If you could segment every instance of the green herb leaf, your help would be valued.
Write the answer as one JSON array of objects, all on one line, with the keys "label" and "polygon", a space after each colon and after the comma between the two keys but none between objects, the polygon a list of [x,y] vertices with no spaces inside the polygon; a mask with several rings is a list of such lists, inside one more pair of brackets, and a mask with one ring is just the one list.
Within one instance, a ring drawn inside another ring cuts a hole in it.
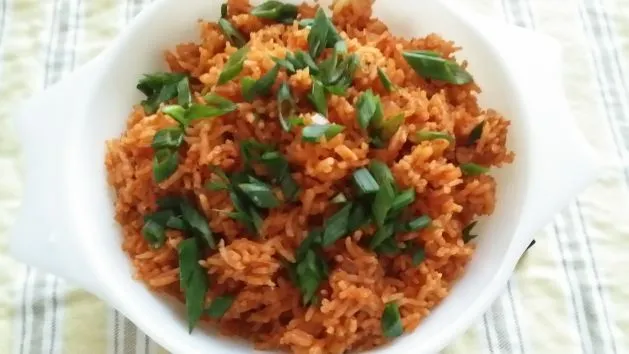
[{"label": "green herb leaf", "polygon": [[181,216],[174,216],[170,218],[169,218],[166,224],[167,227],[173,229],[185,231],[189,228],[188,227],[184,220],[183,220]]},{"label": "green herb leaf", "polygon": [[298,51],[294,53],[295,57],[296,63],[294,62],[296,69],[302,69],[308,67],[310,73],[314,75],[318,74],[319,70],[318,66],[312,57],[307,53],[303,51]]},{"label": "green herb leaf", "polygon": [[170,106],[165,106],[162,110],[163,113],[171,117],[177,121],[181,126],[185,126],[187,123],[185,115],[186,113],[186,109],[181,106],[177,105],[168,105]]},{"label": "green herb leaf", "polygon": [[339,239],[343,236],[347,234],[348,230],[348,220],[352,206],[352,204],[348,203],[336,213],[326,220],[324,224],[324,231],[322,241],[322,246],[329,246],[335,243]]},{"label": "green herb leaf", "polygon": [[301,28],[310,27],[314,24],[314,19],[310,18],[305,18],[307,19],[301,19],[298,23]]},{"label": "green herb leaf", "polygon": [[411,253],[412,261],[413,265],[416,266],[420,265],[425,259],[426,257],[424,248],[421,247],[409,241],[408,244],[408,248]]},{"label": "green herb leaf", "polygon": [[374,250],[380,246],[386,240],[394,236],[395,229],[395,225],[392,223],[388,223],[378,229],[371,239],[369,245],[370,249]]},{"label": "green herb leaf", "polygon": [[327,265],[323,259],[318,257],[316,253],[312,250],[308,250],[302,260],[297,263],[295,269],[297,281],[297,287],[301,290],[303,303],[306,306],[312,303],[315,297],[315,294],[322,281],[326,279],[328,271]]},{"label": "green herb leaf", "polygon": [[223,3],[221,6],[221,18],[225,18],[226,19],[228,15],[228,7],[227,3]]},{"label": "green herb leaf", "polygon": [[401,336],[404,332],[398,306],[395,302],[390,302],[385,305],[383,314],[381,320],[381,328],[384,336],[390,338]]},{"label": "green herb leaf", "polygon": [[164,149],[162,148],[177,149],[183,143],[183,139],[184,133],[182,129],[178,127],[171,128],[166,128],[158,131],[153,138],[151,147],[155,150]]},{"label": "green herb leaf", "polygon": [[410,232],[411,231],[417,231],[425,228],[431,225],[432,221],[432,220],[429,216],[425,215],[420,217],[419,217],[409,222],[406,226],[406,231]]},{"label": "green herb leaf", "polygon": [[299,191],[299,187],[291,175],[288,161],[277,151],[263,153],[261,157],[261,162],[266,166],[268,171],[273,175],[273,182],[279,184],[286,201],[294,201]]},{"label": "green herb leaf", "polygon": [[400,113],[400,114],[385,120],[381,122],[380,128],[378,133],[380,138],[384,141],[390,140],[395,134],[404,122],[405,120],[404,114]]},{"label": "green herb leaf", "polygon": [[331,139],[337,135],[345,129],[345,127],[334,123],[330,124],[312,124],[304,128],[302,132],[302,140],[308,142],[315,143],[319,141],[322,136],[324,136],[328,139]]},{"label": "green herb leaf", "polygon": [[244,46],[232,54],[227,61],[222,71],[219,76],[218,83],[216,84],[220,85],[224,84],[236,77],[242,71],[247,54],[249,50],[249,46]]},{"label": "green herb leaf", "polygon": [[277,98],[280,124],[283,130],[287,132],[291,131],[291,125],[289,122],[289,118],[294,116],[297,107],[291,93],[290,88],[286,82],[283,82],[280,87],[277,94]]},{"label": "green herb leaf", "polygon": [[253,88],[256,82],[256,80],[251,77],[246,76],[248,77],[243,77],[240,82],[241,86],[241,93],[243,97],[246,101],[250,102],[255,98],[255,94],[253,90]]},{"label": "green herb leaf", "polygon": [[347,45],[344,40],[340,40],[336,42],[335,41],[334,48],[335,52],[340,53],[338,54],[343,54],[347,53],[348,50]]},{"label": "green herb leaf", "polygon": [[485,121],[483,120],[473,128],[469,135],[467,143],[468,146],[474,145],[481,137],[484,129]]},{"label": "green herb leaf", "polygon": [[205,188],[211,191],[220,191],[229,190],[229,185],[226,183],[222,181],[209,181],[204,184],[204,188]]},{"label": "green herb leaf", "polygon": [[388,213],[390,209],[395,198],[395,192],[391,183],[382,183],[379,190],[376,194],[374,201],[372,205],[372,212],[374,219],[376,223],[379,227],[383,227]]},{"label": "green herb leaf", "polygon": [[180,286],[185,296],[185,300],[189,327],[189,332],[191,332],[200,319],[204,311],[205,303],[205,297],[208,287],[208,277],[205,271],[199,264],[199,259],[200,253],[195,239],[186,239],[178,244],[180,277]]},{"label": "green herb leaf", "polygon": [[219,95],[215,93],[210,93],[206,95],[205,94],[204,99],[207,104],[208,105],[224,111],[229,112],[235,111],[238,107],[234,102]]},{"label": "green herb leaf", "polygon": [[190,202],[186,201],[182,201],[181,206],[181,210],[184,221],[189,225],[194,235],[202,240],[204,243],[206,245],[213,249],[216,249],[216,243],[214,239],[213,234],[209,227],[209,223],[205,216],[198,211],[194,207]]},{"label": "green herb leaf", "polygon": [[328,20],[327,16],[321,7],[316,14],[309,33],[307,40],[308,40],[309,52],[312,58],[318,58],[326,47],[330,28],[328,24]]},{"label": "green herb leaf", "polygon": [[243,34],[238,31],[226,18],[222,18],[218,20],[218,24],[222,32],[233,45],[239,48],[243,47],[247,42]]},{"label": "green herb leaf", "polygon": [[395,181],[393,176],[388,166],[384,163],[378,160],[372,160],[369,164],[368,168],[370,173],[372,174],[378,184],[382,185],[385,184],[391,184]]},{"label": "green herb leaf", "polygon": [[403,209],[412,204],[415,200],[415,189],[407,189],[398,194],[393,201],[389,212],[394,213],[399,211]]},{"label": "green herb leaf", "polygon": [[486,173],[489,172],[489,168],[484,166],[479,165],[474,163],[466,163],[459,165],[459,167],[464,175],[469,176],[478,176]]},{"label": "green herb leaf", "polygon": [[387,255],[391,256],[396,255],[400,253],[401,249],[398,245],[398,244],[394,238],[389,238],[387,239],[386,239],[377,247],[373,250],[378,254]]},{"label": "green herb leaf", "polygon": [[276,207],[280,205],[279,201],[278,201],[270,187],[264,183],[260,182],[256,183],[244,183],[237,185],[257,207],[262,208],[268,209]]},{"label": "green herb leaf", "polygon": [[295,257],[297,261],[303,260],[308,251],[316,245],[320,245],[322,243],[323,229],[321,228],[317,228],[310,230],[307,236],[300,244],[295,253]]},{"label": "green herb leaf", "polygon": [[[143,78],[137,84],[136,88],[146,95],[146,99],[142,101],[142,105],[147,115],[148,114],[152,114],[156,112],[161,104],[178,96],[179,83],[185,80],[187,84],[187,78],[184,74],[178,73],[173,73],[157,72],[159,73],[145,74]],[[181,96],[185,96],[185,92],[183,92]],[[183,89],[183,84],[181,84]]]},{"label": "green herb leaf", "polygon": [[447,133],[443,132],[433,131],[418,131],[411,139],[413,142],[418,143],[424,141],[429,141],[438,139],[442,139],[446,140],[451,144],[455,143],[455,138],[451,135]]},{"label": "green herb leaf", "polygon": [[347,202],[348,200],[344,193],[339,193],[331,199],[331,203],[334,204],[342,204]]},{"label": "green herb leaf", "polygon": [[164,181],[174,173],[177,169],[179,161],[179,155],[177,151],[173,151],[169,149],[160,149],[155,152],[153,160],[153,175],[154,179],[158,184]]},{"label": "green herb leaf", "polygon": [[284,23],[292,23],[297,16],[298,12],[297,6],[290,4],[285,4],[279,1],[269,0],[253,8],[250,13],[255,16],[261,18],[273,20]]},{"label": "green herb leaf", "polygon": [[189,106],[192,100],[189,84],[189,81],[188,77],[184,77],[183,79],[179,81],[177,85],[178,97],[178,104],[184,107],[184,108]]},{"label": "green herb leaf", "polygon": [[376,96],[374,96],[371,90],[369,90],[360,95],[356,103],[356,110],[357,120],[360,126],[363,130],[367,130],[370,125],[370,123],[376,113],[377,105],[377,101]]},{"label": "green herb leaf", "polygon": [[212,300],[212,301],[206,312],[209,317],[215,319],[220,319],[229,309],[233,303],[236,297],[229,295],[222,295],[224,296],[219,296]]},{"label": "green herb leaf", "polygon": [[287,59],[283,59],[275,57],[271,57],[277,65],[286,70],[291,74],[295,73],[296,71],[295,67],[293,63],[293,62],[288,59],[288,52],[287,55]]},{"label": "green herb leaf", "polygon": [[235,105],[231,107],[225,108],[221,108],[209,106],[198,104],[192,104],[186,112],[185,117],[186,122],[189,123],[195,120],[202,119],[213,118],[221,116],[234,111],[237,107]]},{"label": "green herb leaf", "polygon": [[145,222],[141,232],[144,238],[147,242],[151,248],[156,249],[162,247],[166,239],[165,229],[164,226],[152,219],[145,220]]},{"label": "green herb leaf", "polygon": [[327,100],[325,94],[325,90],[323,84],[317,80],[314,80],[311,93],[309,96],[310,101],[312,102],[317,112],[327,117],[328,106],[327,108]]},{"label": "green herb leaf", "polygon": [[473,81],[473,77],[464,69],[455,62],[441,57],[439,54],[431,51],[405,51],[403,56],[407,62],[414,70],[417,74],[424,78],[444,81],[452,84],[459,85],[465,84]]},{"label": "green herb leaf", "polygon": [[391,92],[396,88],[390,80],[385,71],[380,68],[378,68],[378,75],[381,82],[383,86],[387,92]]},{"label": "green herb leaf", "polygon": [[353,180],[361,195],[376,193],[380,188],[378,184],[374,178],[369,171],[365,168],[361,168],[353,172]]},{"label": "green herb leaf", "polygon": [[367,208],[363,205],[358,203],[353,203],[352,209],[348,219],[348,234],[352,233],[360,228],[365,225],[369,223],[370,219]]},{"label": "green herb leaf", "polygon": [[468,243],[469,242],[475,238],[479,236],[471,233],[473,228],[475,227],[478,222],[474,221],[465,227],[462,231],[462,236],[464,243]]},{"label": "green herb leaf", "polygon": [[276,64],[273,68],[263,75],[260,79],[256,81],[251,90],[255,96],[265,96],[269,94],[272,87],[276,80],[280,70],[280,66]]},{"label": "green herb leaf", "polygon": [[160,209],[179,210],[181,204],[184,199],[183,197],[177,196],[167,195],[169,196],[164,196],[157,199],[157,205]]}]

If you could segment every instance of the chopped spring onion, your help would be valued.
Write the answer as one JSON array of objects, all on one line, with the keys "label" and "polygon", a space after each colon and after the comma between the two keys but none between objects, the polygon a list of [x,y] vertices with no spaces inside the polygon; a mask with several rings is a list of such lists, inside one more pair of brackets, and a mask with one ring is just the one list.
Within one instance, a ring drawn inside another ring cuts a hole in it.
[{"label": "chopped spring onion", "polygon": [[347,202],[348,200],[344,193],[339,193],[330,200],[331,203],[334,204],[342,204]]},{"label": "chopped spring onion", "polygon": [[155,150],[166,148],[173,149],[180,147],[183,142],[183,138],[184,134],[183,130],[179,127],[172,127],[160,130],[156,133],[152,141],[152,148]]},{"label": "chopped spring onion", "polygon": [[314,143],[319,141],[322,136],[324,136],[328,139],[331,139],[340,133],[346,128],[340,125],[333,123],[331,124],[312,124],[304,128],[302,132],[302,140],[308,142]]},{"label": "chopped spring onion", "polygon": [[298,12],[298,7],[294,5],[290,4],[286,4],[279,1],[269,0],[255,7],[250,11],[251,15],[261,18],[278,21],[284,23],[292,23],[297,16]]},{"label": "chopped spring onion", "polygon": [[146,74],[138,83],[136,88],[146,95],[146,99],[141,102],[146,114],[152,114],[156,112],[161,104],[167,101],[180,96],[183,103],[190,103],[185,101],[186,93],[189,93],[188,79],[184,74],[178,73],[174,73],[156,72],[158,73]]},{"label": "chopped spring onion", "polygon": [[358,99],[356,103],[356,114],[359,125],[363,130],[367,130],[376,115],[377,110],[377,106],[379,102],[378,98],[373,93],[371,90],[366,90]]},{"label": "chopped spring onion", "polygon": [[425,215],[420,217],[419,217],[407,223],[406,228],[407,231],[417,231],[423,229],[427,227],[432,223],[432,219],[429,216]]},{"label": "chopped spring onion", "polygon": [[419,131],[410,139],[414,142],[418,143],[423,141],[427,141],[441,139],[446,140],[452,144],[455,142],[455,138],[451,135],[447,133],[443,132],[433,131]]},{"label": "chopped spring onion", "polygon": [[244,99],[249,102],[253,100],[255,97],[255,95],[253,91],[253,87],[255,84],[256,80],[251,77],[247,76],[248,77],[243,77],[240,82],[241,86],[241,93]]},{"label": "chopped spring onion", "polygon": [[405,117],[403,113],[398,114],[381,122],[378,132],[378,137],[384,141],[388,141],[392,138],[402,125],[405,121]]},{"label": "chopped spring onion", "polygon": [[177,99],[177,101],[179,105],[184,107],[185,108],[189,106],[191,104],[192,100],[189,84],[189,80],[188,77],[184,77],[181,81],[178,82],[177,87],[178,94]]},{"label": "chopped spring onion", "polygon": [[467,142],[467,145],[470,146],[474,144],[481,138],[483,131],[485,123],[485,121],[483,120],[473,128],[469,135]]},{"label": "chopped spring onion", "polygon": [[353,204],[349,203],[342,208],[337,212],[325,221],[323,234],[322,241],[322,246],[328,246],[333,244],[339,239],[343,236],[347,234],[348,230],[348,220],[351,210]]},{"label": "chopped spring onion", "polygon": [[279,120],[283,130],[287,132],[291,131],[291,125],[289,119],[294,116],[297,108],[289,86],[287,82],[283,82],[280,87],[277,94],[277,101],[279,113]]},{"label": "chopped spring onion", "polygon": [[244,62],[249,51],[249,46],[244,46],[232,54],[227,61],[224,66],[222,71],[219,76],[217,84],[222,85],[228,82],[240,74],[244,66]]},{"label": "chopped spring onion", "polygon": [[489,168],[484,166],[479,165],[474,163],[466,163],[459,165],[459,167],[464,175],[469,176],[478,176],[486,173],[489,172]]},{"label": "chopped spring onion", "polygon": [[389,184],[394,182],[393,176],[388,166],[384,163],[378,160],[372,160],[369,164],[368,168],[370,172],[374,177],[378,184],[382,185],[383,184],[389,183]]},{"label": "chopped spring onion", "polygon": [[144,238],[147,242],[151,248],[156,249],[162,247],[166,239],[165,229],[164,226],[154,220],[150,219],[145,221],[144,225],[141,231]]},{"label": "chopped spring onion", "polygon": [[308,305],[314,302],[315,298],[315,294],[319,287],[322,281],[326,279],[328,275],[328,267],[324,259],[318,256],[314,250],[310,249],[306,253],[303,259],[299,260],[296,265],[295,270],[297,281],[297,286],[300,290],[302,294],[302,301],[304,305]]},{"label": "chopped spring onion", "polygon": [[195,120],[201,119],[218,117],[234,111],[237,107],[235,105],[233,106],[223,108],[215,107],[199,104],[193,104],[186,110],[185,117],[185,122],[189,123]]},{"label": "chopped spring onion", "polygon": [[296,69],[294,63],[293,65],[293,61],[289,60],[289,53],[288,52],[287,55],[286,59],[276,58],[278,57],[272,57],[272,58],[276,64],[285,69],[291,74],[296,72]]},{"label": "chopped spring onion", "polygon": [[285,201],[292,201],[296,198],[299,191],[299,186],[293,178],[290,172],[289,164],[285,157],[284,157],[278,151],[264,153],[261,157],[261,162],[266,166],[268,170],[273,176],[274,182],[279,184],[283,194]]},{"label": "chopped spring onion", "polygon": [[385,305],[383,314],[381,320],[381,328],[384,336],[389,338],[393,338],[402,335],[404,330],[402,324],[398,306],[395,302],[390,302]]},{"label": "chopped spring onion", "polygon": [[408,189],[403,191],[396,196],[391,205],[390,213],[394,213],[399,211],[405,208],[411,204],[415,201],[415,189]]},{"label": "chopped spring onion", "polygon": [[379,227],[383,227],[387,216],[395,198],[395,192],[392,183],[381,183],[379,191],[376,193],[374,201],[372,205],[372,212],[374,220]]},{"label": "chopped spring onion", "polygon": [[243,192],[257,207],[267,209],[273,208],[279,206],[280,204],[278,200],[275,196],[271,188],[267,184],[257,181],[253,183],[244,183],[237,185]]},{"label": "chopped spring onion", "polygon": [[215,107],[219,109],[231,112],[236,110],[237,106],[234,102],[219,95],[215,93],[211,93],[204,96],[204,99],[207,105]]},{"label": "chopped spring onion", "polygon": [[391,92],[396,88],[390,80],[386,73],[382,68],[378,68],[378,75],[381,82],[383,86],[387,92]]},{"label": "chopped spring onion", "polygon": [[167,115],[171,117],[175,120],[182,126],[186,126],[187,124],[186,118],[185,116],[186,112],[185,108],[179,105],[170,105],[163,107],[162,112]]},{"label": "chopped spring onion", "polygon": [[227,3],[223,3],[221,6],[221,18],[227,18],[228,14],[228,7]]},{"label": "chopped spring onion", "polygon": [[208,277],[206,272],[199,264],[200,251],[198,247],[197,242],[194,238],[189,238],[179,243],[178,248],[180,276],[180,286],[185,296],[185,301],[189,327],[189,332],[191,332],[200,319],[204,312],[205,304],[205,297],[208,287]]},{"label": "chopped spring onion", "polygon": [[426,257],[424,248],[415,245],[411,245],[410,244],[409,249],[411,252],[412,262],[414,266],[418,266],[419,265],[424,261]]},{"label": "chopped spring onion", "polygon": [[354,182],[358,189],[361,194],[369,194],[377,192],[380,188],[378,184],[374,178],[369,171],[365,168],[360,168],[353,173],[353,178]]},{"label": "chopped spring onion", "polygon": [[325,116],[326,116],[328,110],[325,89],[322,83],[318,80],[314,80],[311,92],[308,97],[313,104],[317,112]]},{"label": "chopped spring onion", "polygon": [[222,295],[224,296],[219,296],[212,300],[212,301],[206,312],[209,317],[215,319],[220,319],[228,311],[236,297],[229,295]]},{"label": "chopped spring onion", "polygon": [[177,151],[173,151],[169,149],[160,149],[155,152],[153,160],[153,176],[156,182],[160,183],[164,181],[169,177],[177,170],[179,159],[179,155]]},{"label": "chopped spring onion", "polygon": [[464,69],[454,61],[443,58],[436,52],[428,51],[405,51],[403,56],[407,62],[415,71],[419,75],[424,78],[444,81],[452,84],[459,85],[465,84],[473,81],[473,77]]},{"label": "chopped spring onion", "polygon": [[395,225],[392,223],[388,223],[378,229],[371,239],[369,245],[370,249],[375,250],[386,240],[393,237],[395,232]]},{"label": "chopped spring onion", "polygon": [[258,80],[255,83],[251,89],[253,96],[264,96],[268,95],[278,76],[280,68],[280,66],[276,64],[275,66],[266,73]]},{"label": "chopped spring onion", "polygon": [[464,243],[468,243],[469,242],[475,238],[479,236],[471,233],[473,228],[476,226],[477,222],[476,220],[465,227],[462,231],[462,236]]},{"label": "chopped spring onion", "polygon": [[187,201],[183,201],[181,204],[181,210],[184,221],[189,225],[195,237],[196,237],[203,241],[204,245],[214,249],[216,248],[216,243],[214,239],[212,231],[209,227],[209,223],[205,216],[200,213],[191,203]]},{"label": "chopped spring onion", "polygon": [[318,58],[326,47],[328,39],[329,32],[335,29],[329,25],[329,19],[321,7],[316,14],[309,33],[307,40],[308,40],[309,52],[312,58]]},{"label": "chopped spring onion", "polygon": [[218,20],[218,24],[220,28],[223,33],[232,44],[233,45],[239,48],[243,47],[247,42],[243,34],[238,31],[226,18],[222,18]]}]

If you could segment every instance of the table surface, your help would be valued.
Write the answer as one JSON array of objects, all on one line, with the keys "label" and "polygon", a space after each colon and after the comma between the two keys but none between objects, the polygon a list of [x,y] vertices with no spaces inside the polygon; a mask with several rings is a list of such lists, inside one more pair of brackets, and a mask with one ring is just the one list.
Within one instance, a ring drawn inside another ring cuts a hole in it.
[{"label": "table surface", "polygon": [[[537,243],[521,261],[504,292],[487,313],[446,349],[443,353],[629,353],[629,191],[629,0],[455,0],[466,6],[505,22],[536,30],[558,39],[564,48],[565,60],[563,69],[566,90],[579,127],[604,161],[600,178],[536,235]],[[161,353],[165,352],[120,314],[95,298],[60,279],[18,264],[7,256],[8,230],[17,212],[21,193],[20,150],[10,119],[16,107],[33,93],[55,82],[100,52],[132,18],[151,2],[146,0],[0,0],[0,155],[0,353],[117,353]]]}]

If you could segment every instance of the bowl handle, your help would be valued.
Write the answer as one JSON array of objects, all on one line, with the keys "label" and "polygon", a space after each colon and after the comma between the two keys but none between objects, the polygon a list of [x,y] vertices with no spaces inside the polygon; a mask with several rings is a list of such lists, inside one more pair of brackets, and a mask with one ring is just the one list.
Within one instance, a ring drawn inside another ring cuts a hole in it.
[{"label": "bowl handle", "polygon": [[91,274],[89,264],[77,246],[70,220],[64,213],[68,204],[67,196],[60,192],[66,188],[59,188],[66,182],[63,176],[66,172],[64,160],[67,124],[73,124],[75,112],[73,102],[80,102],[91,88],[89,74],[95,71],[103,60],[100,56],[71,74],[61,82],[36,95],[27,102],[14,120],[23,150],[23,164],[25,168],[25,185],[21,207],[11,233],[9,248],[11,255],[18,260],[67,279],[101,297],[102,292],[97,280]]},{"label": "bowl handle", "polygon": [[528,156],[536,161],[528,166],[535,166],[535,170],[527,171],[530,177],[530,186],[519,227],[521,245],[523,249],[529,245],[534,233],[543,227],[580,192],[597,177],[601,166],[601,162],[580,130],[567,102],[563,82],[563,66],[560,43],[549,37],[516,27],[510,27],[508,31],[492,32],[503,48],[504,57],[522,90],[528,113],[525,118],[530,120],[530,140]]}]

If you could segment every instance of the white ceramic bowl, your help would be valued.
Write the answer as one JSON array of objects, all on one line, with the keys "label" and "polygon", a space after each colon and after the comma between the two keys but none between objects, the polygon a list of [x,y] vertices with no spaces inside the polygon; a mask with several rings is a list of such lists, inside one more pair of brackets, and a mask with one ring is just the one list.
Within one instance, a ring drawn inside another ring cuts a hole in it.
[{"label": "white ceramic bowl", "polygon": [[[158,0],[138,17],[106,52],[59,84],[32,99],[16,119],[25,154],[26,178],[24,201],[11,241],[11,252],[18,259],[69,279],[92,292],[122,312],[151,337],[173,353],[243,353],[252,351],[250,344],[213,335],[210,329],[199,329],[189,336],[181,305],[152,293],[140,282],[133,280],[130,261],[121,250],[120,230],[114,219],[113,200],[107,185],[104,165],[105,141],[120,135],[131,107],[142,98],[134,86],[142,74],[163,69],[162,51],[178,43],[197,39],[197,18],[219,19],[220,0]],[[560,82],[560,58],[557,45],[544,38],[492,23],[455,8],[442,1],[378,0],[375,5],[375,14],[388,24],[393,33],[410,37],[436,32],[465,48],[458,56],[469,60],[471,71],[482,88],[481,101],[483,105],[497,109],[513,121],[508,143],[517,154],[516,163],[497,172],[498,202],[495,213],[480,224],[477,250],[463,277],[455,285],[450,294],[416,330],[373,352],[384,353],[426,353],[438,351],[486,310],[502,289],[522,253],[531,240],[533,232],[539,228],[592,178],[595,168],[591,153],[570,118]],[[545,53],[541,59],[530,53]]]}]

